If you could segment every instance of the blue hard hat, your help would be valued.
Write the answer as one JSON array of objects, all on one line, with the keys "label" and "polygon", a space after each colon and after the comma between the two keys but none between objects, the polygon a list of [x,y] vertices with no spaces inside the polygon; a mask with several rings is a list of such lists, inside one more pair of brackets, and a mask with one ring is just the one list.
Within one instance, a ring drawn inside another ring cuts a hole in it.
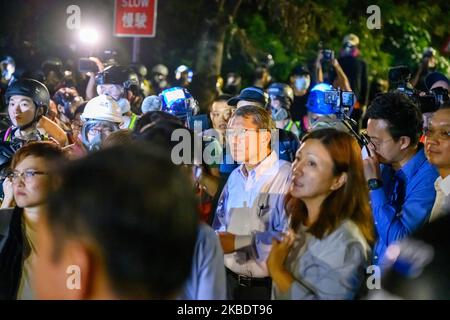
[{"label": "blue hard hat", "polygon": [[328,84],[324,83],[319,83],[312,88],[308,98],[307,105],[307,111],[318,114],[334,114],[335,112],[332,104],[325,103],[325,91],[333,90],[332,86]]},{"label": "blue hard hat", "polygon": [[163,90],[159,96],[162,103],[161,108],[162,111],[172,114],[182,119],[186,119],[188,115],[193,116],[199,111],[199,107],[197,102],[186,88],[178,87],[174,87]]}]

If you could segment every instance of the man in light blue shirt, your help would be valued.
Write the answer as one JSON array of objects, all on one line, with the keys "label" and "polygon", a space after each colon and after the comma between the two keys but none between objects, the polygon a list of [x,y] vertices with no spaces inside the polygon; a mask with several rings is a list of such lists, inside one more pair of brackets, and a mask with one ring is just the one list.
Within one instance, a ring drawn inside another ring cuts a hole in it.
[{"label": "man in light blue shirt", "polygon": [[225,265],[227,269],[227,279],[229,299],[270,299],[271,289],[271,283],[266,264],[266,260],[271,247],[272,238],[278,236],[286,227],[286,218],[284,210],[284,196],[287,191],[290,172],[290,163],[279,159],[277,154],[270,145],[278,143],[272,136],[276,137],[277,131],[269,113],[265,109],[255,106],[242,106],[236,110],[228,125],[227,138],[234,159],[241,165],[232,172],[224,188],[219,201],[213,226],[217,232],[225,255]]},{"label": "man in light blue shirt", "polygon": [[382,259],[388,245],[404,238],[416,231],[428,220],[435,198],[434,182],[438,176],[437,170],[426,160],[423,145],[418,141],[422,131],[422,116],[418,108],[405,94],[397,92],[390,92],[376,97],[368,109],[365,116],[368,120],[367,131],[370,140],[369,147],[371,156],[364,160],[364,167],[365,175],[369,185],[372,210],[377,236],[377,240],[373,252],[373,264],[382,264]]}]

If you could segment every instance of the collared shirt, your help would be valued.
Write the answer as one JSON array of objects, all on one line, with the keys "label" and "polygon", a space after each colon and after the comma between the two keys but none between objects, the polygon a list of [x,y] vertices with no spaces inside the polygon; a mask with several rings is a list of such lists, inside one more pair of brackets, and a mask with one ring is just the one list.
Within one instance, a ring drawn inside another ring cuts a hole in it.
[{"label": "collared shirt", "polygon": [[192,264],[190,277],[187,281],[182,293],[179,298],[185,300],[225,300],[227,296],[226,291],[226,277],[225,272],[223,251],[219,241],[213,229],[202,222],[199,227]]},{"label": "collared shirt", "polygon": [[381,179],[383,183],[383,187],[370,192],[371,204],[375,226],[377,233],[377,241],[374,248],[374,253],[373,260],[374,264],[380,264],[380,260],[383,256],[388,245],[395,241],[403,239],[421,227],[423,223],[427,221],[434,203],[436,193],[433,186],[435,180],[438,176],[438,172],[427,160],[424,153],[423,147],[420,145],[416,154],[400,169],[396,171],[389,165],[381,165]]},{"label": "collared shirt", "polygon": [[431,222],[445,214],[448,214],[450,210],[450,175],[449,175],[443,179],[440,175],[436,180],[434,184],[436,192],[436,197],[433,208],[431,214],[429,222]]},{"label": "collared shirt", "polygon": [[236,251],[225,255],[225,265],[235,273],[253,277],[268,277],[266,262],[267,257],[270,251],[272,238],[280,235],[286,228],[287,221],[284,209],[284,197],[287,191],[290,173],[290,163],[279,159],[274,151],[254,168],[247,173],[245,167],[241,165],[232,172],[223,190],[218,204],[213,227],[216,231],[227,231],[236,235],[235,245]]},{"label": "collared shirt", "polygon": [[307,228],[302,226],[297,233],[299,237],[293,243],[285,263],[287,270],[292,274],[294,281],[287,292],[281,293],[275,284],[272,287],[272,298],[286,300],[323,299],[354,299],[358,292],[360,287],[364,280],[365,269],[370,259],[370,247],[356,224],[350,220],[345,220],[331,233],[320,239],[307,232]]}]

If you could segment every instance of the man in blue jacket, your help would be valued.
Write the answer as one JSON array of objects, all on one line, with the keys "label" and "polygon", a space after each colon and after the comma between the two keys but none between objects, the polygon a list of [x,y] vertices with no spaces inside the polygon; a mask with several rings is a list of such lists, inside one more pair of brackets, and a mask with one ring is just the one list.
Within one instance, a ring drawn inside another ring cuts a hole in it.
[{"label": "man in blue jacket", "polygon": [[434,203],[435,195],[434,182],[438,176],[437,170],[426,160],[423,146],[419,141],[422,130],[422,116],[418,108],[406,95],[396,92],[390,92],[376,97],[366,112],[366,117],[368,121],[367,132],[370,140],[369,147],[371,156],[364,160],[364,171],[369,186],[371,203],[377,238],[373,253],[373,264],[380,264],[388,245],[395,241],[402,239],[419,229],[423,223],[427,221]]}]

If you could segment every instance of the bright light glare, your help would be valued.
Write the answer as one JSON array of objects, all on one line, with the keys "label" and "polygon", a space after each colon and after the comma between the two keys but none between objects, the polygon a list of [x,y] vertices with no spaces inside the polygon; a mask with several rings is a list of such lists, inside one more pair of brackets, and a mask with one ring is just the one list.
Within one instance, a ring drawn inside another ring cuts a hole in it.
[{"label": "bright light glare", "polygon": [[99,39],[99,34],[96,29],[90,28],[84,28],[86,29],[81,29],[80,32],[79,36],[81,41],[86,44],[92,45],[97,43]]}]

